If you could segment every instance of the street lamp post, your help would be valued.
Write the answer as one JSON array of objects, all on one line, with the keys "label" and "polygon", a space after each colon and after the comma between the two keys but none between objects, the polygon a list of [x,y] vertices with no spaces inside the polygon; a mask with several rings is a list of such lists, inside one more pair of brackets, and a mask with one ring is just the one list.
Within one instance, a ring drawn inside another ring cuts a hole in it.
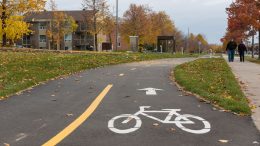
[{"label": "street lamp post", "polygon": [[201,46],[201,42],[200,41],[198,42],[199,46],[199,56],[200,54]]},{"label": "street lamp post", "polygon": [[172,53],[173,55],[176,51],[176,39],[174,35],[173,38],[172,42],[173,44],[172,43],[173,47],[172,49]]},{"label": "street lamp post", "polygon": [[116,45],[115,49],[117,52],[118,48],[118,0],[116,0],[116,36],[115,40],[116,44],[114,45]]}]

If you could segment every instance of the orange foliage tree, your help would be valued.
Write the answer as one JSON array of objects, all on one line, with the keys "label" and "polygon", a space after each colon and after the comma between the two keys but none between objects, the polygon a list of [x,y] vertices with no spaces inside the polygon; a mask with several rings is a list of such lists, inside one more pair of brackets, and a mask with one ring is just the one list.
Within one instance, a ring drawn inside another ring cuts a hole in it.
[{"label": "orange foliage tree", "polygon": [[[260,36],[260,3],[259,0],[237,0],[231,4],[229,8],[225,9],[228,15],[228,26],[224,41],[225,40],[231,40],[229,39],[234,38],[238,41],[242,39],[246,39],[250,36],[254,36],[256,31],[258,31]],[[259,54],[259,60],[260,58],[260,52]],[[260,46],[259,48],[259,53],[260,51]],[[259,43],[260,41],[260,37],[259,38]]]}]

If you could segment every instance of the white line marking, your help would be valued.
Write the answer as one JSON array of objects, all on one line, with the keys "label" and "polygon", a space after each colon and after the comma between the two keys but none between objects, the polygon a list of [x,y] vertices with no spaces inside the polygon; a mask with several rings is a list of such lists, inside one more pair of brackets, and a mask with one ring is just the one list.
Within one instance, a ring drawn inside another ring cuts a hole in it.
[{"label": "white line marking", "polygon": [[[112,131],[119,134],[125,134],[133,132],[137,130],[141,127],[142,123],[141,118],[140,120],[139,115],[142,115],[142,117],[146,117],[162,123],[165,124],[174,124],[182,130],[190,133],[197,134],[204,134],[208,133],[211,129],[211,126],[209,122],[202,118],[198,116],[186,114],[182,114],[184,115],[177,113],[181,111],[180,109],[172,109],[152,110],[145,110],[150,108],[150,106],[141,106],[139,110],[139,111],[134,114],[123,114],[115,117],[108,121],[108,128]],[[120,119],[122,126],[127,125],[130,121],[134,120],[135,121],[135,125],[134,126],[127,129],[121,129],[116,127],[115,123],[119,123],[114,121]],[[149,115],[151,113],[168,113],[168,114],[165,119],[160,119],[156,117]],[[193,125],[197,123],[194,122],[202,122],[203,127],[200,129],[196,128],[194,131],[190,126],[187,129],[186,125]],[[177,117],[173,120],[172,118],[174,114]],[[195,121],[191,120],[196,119]]]}]

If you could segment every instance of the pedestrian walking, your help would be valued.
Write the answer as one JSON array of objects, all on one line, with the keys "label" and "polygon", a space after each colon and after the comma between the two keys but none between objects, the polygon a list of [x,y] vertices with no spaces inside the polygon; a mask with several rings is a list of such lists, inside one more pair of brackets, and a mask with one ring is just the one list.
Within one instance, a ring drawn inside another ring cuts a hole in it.
[{"label": "pedestrian walking", "polygon": [[245,52],[247,52],[247,48],[243,42],[242,40],[238,46],[238,50],[240,58],[240,62],[244,62],[245,58],[244,60],[245,56]]},{"label": "pedestrian walking", "polygon": [[237,44],[234,40],[233,38],[232,40],[228,42],[226,50],[228,54],[228,61],[230,62],[234,62],[234,58],[236,47],[237,49]]}]

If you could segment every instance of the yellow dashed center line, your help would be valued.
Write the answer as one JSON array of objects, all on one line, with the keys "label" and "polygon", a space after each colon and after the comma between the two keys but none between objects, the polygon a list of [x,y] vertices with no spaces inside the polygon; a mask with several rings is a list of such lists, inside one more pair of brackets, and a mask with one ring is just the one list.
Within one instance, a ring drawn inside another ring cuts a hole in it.
[{"label": "yellow dashed center line", "polygon": [[63,130],[51,139],[42,145],[43,146],[54,146],[56,145],[69,135],[76,129],[85,121],[86,121],[88,117],[92,114],[101,102],[103,99],[113,86],[114,85],[108,85],[96,98],[86,110],[85,112],[69,125]]}]

